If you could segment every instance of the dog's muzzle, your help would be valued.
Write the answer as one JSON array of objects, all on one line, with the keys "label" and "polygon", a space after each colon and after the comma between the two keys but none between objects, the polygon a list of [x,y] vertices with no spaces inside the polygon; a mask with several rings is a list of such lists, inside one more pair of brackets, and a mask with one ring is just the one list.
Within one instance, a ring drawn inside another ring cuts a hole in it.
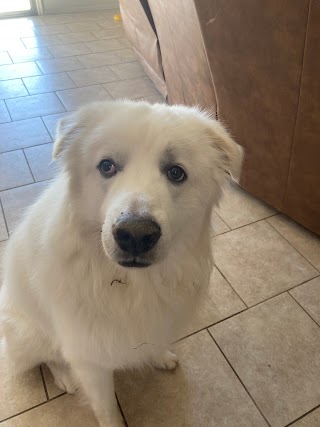
[{"label": "dog's muzzle", "polygon": [[121,215],[113,226],[112,231],[115,240],[118,246],[121,250],[125,258],[118,263],[127,267],[147,267],[151,262],[146,259],[145,255],[155,247],[161,236],[161,228],[154,220],[149,217],[145,217],[134,215]]}]

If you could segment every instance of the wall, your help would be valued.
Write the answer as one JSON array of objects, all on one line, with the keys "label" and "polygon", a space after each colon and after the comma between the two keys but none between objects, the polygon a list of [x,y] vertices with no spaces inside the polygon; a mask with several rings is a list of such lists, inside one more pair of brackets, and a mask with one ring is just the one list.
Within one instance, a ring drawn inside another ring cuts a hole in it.
[{"label": "wall", "polygon": [[46,14],[64,13],[69,12],[77,12],[97,10],[106,9],[119,9],[119,4],[118,0],[42,0],[43,8],[43,13]]}]

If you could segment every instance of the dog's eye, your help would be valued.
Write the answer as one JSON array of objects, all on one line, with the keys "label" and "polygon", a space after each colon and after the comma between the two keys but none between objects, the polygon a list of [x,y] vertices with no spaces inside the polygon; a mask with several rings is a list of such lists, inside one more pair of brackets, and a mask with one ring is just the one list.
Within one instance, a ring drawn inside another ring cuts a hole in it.
[{"label": "dog's eye", "polygon": [[106,177],[110,177],[114,176],[117,172],[117,169],[115,165],[111,159],[104,159],[99,163],[98,168],[102,175]]},{"label": "dog's eye", "polygon": [[183,182],[187,177],[185,171],[179,166],[174,166],[167,170],[167,176],[171,181],[178,182]]}]

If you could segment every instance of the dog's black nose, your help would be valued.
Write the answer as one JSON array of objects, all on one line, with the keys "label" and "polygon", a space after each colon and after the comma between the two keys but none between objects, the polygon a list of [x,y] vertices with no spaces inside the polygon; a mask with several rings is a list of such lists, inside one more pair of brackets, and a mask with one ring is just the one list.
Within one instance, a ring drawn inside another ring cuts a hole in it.
[{"label": "dog's black nose", "polygon": [[113,227],[113,235],[116,242],[122,250],[135,256],[149,251],[156,245],[161,235],[161,227],[152,219],[129,215],[120,218]]}]

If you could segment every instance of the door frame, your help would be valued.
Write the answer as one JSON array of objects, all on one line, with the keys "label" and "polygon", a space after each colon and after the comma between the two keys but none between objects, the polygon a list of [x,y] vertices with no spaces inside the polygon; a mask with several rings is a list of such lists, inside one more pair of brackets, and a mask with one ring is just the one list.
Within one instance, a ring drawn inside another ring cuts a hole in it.
[{"label": "door frame", "polygon": [[0,13],[0,19],[12,18],[28,16],[35,15],[39,15],[43,14],[43,9],[42,0],[29,0],[31,5],[31,6],[30,10],[25,11],[21,11],[11,12]]}]

